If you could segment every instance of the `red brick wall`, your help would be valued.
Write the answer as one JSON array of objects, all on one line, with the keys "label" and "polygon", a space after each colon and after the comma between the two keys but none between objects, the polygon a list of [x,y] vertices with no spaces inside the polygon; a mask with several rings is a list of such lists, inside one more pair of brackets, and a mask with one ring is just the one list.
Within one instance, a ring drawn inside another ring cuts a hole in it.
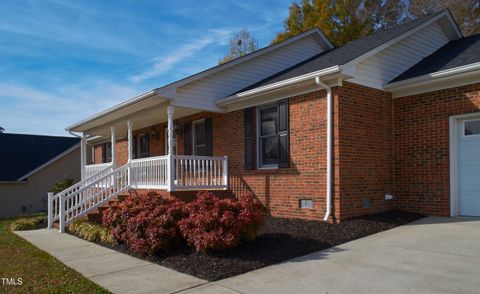
[{"label": "red brick wall", "polygon": [[[204,112],[176,120],[175,124],[182,125],[202,118],[211,117],[213,122],[213,156],[229,156],[230,189],[237,195],[245,191],[250,191],[260,199],[274,216],[322,219],[325,213],[326,189],[326,91],[319,91],[290,98],[290,150],[291,164],[289,168],[261,170],[244,170],[244,110],[222,114]],[[334,196],[332,216],[335,221],[358,215],[381,211],[388,207],[383,200],[384,194],[392,192],[392,174],[393,170],[392,149],[392,108],[390,95],[384,92],[346,83],[342,88],[334,87],[334,157],[336,158],[334,170]],[[154,126],[160,135],[159,139],[150,139],[151,156],[164,154],[164,124]],[[127,156],[126,141],[118,142],[116,150],[119,163],[125,163]],[[314,208],[310,210],[299,208],[299,199],[312,199]],[[177,134],[178,154],[184,154],[183,145],[183,133]],[[371,198],[372,208],[362,208],[363,198]],[[134,135],[150,131],[152,126],[144,129],[134,131]]]},{"label": "red brick wall", "polygon": [[[337,213],[343,219],[355,216],[382,211],[391,208],[392,203],[384,201],[384,194],[393,192],[393,145],[392,122],[392,99],[390,93],[354,84],[345,82],[342,87],[334,88],[335,106],[335,164],[336,179],[335,204]],[[363,208],[362,201],[367,197],[371,202],[371,208]]]},{"label": "red brick wall", "polygon": [[448,216],[450,212],[450,192],[449,135],[449,116],[475,112],[480,112],[480,84],[465,86],[394,99],[395,159],[395,193],[398,197],[399,207],[406,210],[420,212],[432,215]]},{"label": "red brick wall", "polygon": [[[235,194],[239,194],[245,191],[250,191],[260,199],[274,216],[291,217],[298,217],[314,219],[322,219],[325,212],[325,163],[326,139],[325,92],[321,91],[295,97],[290,99],[290,148],[291,164],[289,168],[262,170],[244,170],[244,111],[240,110],[224,114],[214,113],[200,113],[176,120],[175,123],[182,126],[186,122],[191,122],[197,119],[211,117],[213,124],[213,156],[228,156],[229,160],[230,187]],[[151,139],[151,156],[164,154],[164,130],[165,124],[155,126],[160,134],[159,140]],[[127,142],[122,140],[116,143],[117,160],[121,164],[125,163],[127,158]],[[299,201],[303,198],[313,200],[314,209],[299,209]],[[183,135],[181,132],[177,134],[178,154],[184,154],[183,145]],[[135,130],[134,135],[143,132],[148,132],[151,127],[140,130]],[[101,159],[101,149],[96,157]]]}]

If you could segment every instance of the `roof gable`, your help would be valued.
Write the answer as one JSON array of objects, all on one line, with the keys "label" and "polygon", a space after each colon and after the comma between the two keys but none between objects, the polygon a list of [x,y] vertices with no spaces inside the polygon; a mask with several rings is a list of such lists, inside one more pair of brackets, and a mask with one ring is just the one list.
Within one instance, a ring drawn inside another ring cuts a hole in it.
[{"label": "roof gable", "polygon": [[11,134],[0,134],[0,181],[17,181],[25,175],[41,166],[79,143],[79,139],[70,137],[41,136],[35,135]]},{"label": "roof gable", "polygon": [[[350,42],[341,47],[332,49],[321,53],[267,78],[261,81],[248,86],[234,93],[238,93],[256,88],[290,79],[337,65],[341,66],[346,70],[353,67],[353,73],[348,72],[354,76],[356,72],[356,65],[378,53],[383,53],[384,56],[379,56],[380,62],[385,61],[385,50],[393,46],[404,39],[410,34],[413,35],[416,30],[420,31],[424,25],[427,29],[422,32],[426,34],[435,32],[440,39],[435,42],[425,51],[414,59],[410,60],[397,71],[395,76],[407,69],[414,64],[446,43],[451,38],[455,39],[461,36],[448,9],[437,13],[419,18],[383,31],[380,31]],[[375,86],[379,87],[390,79],[383,81],[378,78],[383,78],[384,72],[379,72]],[[419,41],[418,35],[412,40]],[[387,62],[386,66],[393,66]],[[393,47],[392,51],[398,50]],[[446,27],[450,28],[447,30],[443,29]]]},{"label": "roof gable", "polygon": [[441,48],[425,58],[409,69],[391,81],[391,83],[409,79],[436,72],[442,71],[480,62],[480,34],[477,34],[452,41],[445,45]]}]

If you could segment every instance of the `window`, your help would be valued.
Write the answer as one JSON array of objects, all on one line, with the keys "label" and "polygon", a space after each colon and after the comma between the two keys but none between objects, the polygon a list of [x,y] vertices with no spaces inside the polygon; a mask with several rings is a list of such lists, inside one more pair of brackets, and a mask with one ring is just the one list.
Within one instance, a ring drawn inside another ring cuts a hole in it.
[{"label": "window", "polygon": [[260,133],[259,140],[261,160],[261,164],[263,167],[277,165],[278,161],[278,114],[277,105],[266,108],[260,109]]},{"label": "window", "polygon": [[111,142],[106,142],[101,145],[102,147],[102,163],[112,162],[112,147]]},{"label": "window", "polygon": [[142,158],[149,157],[149,138],[148,134],[140,134],[138,137],[138,154],[139,158]]},{"label": "window", "polygon": [[198,120],[193,122],[193,153],[194,155],[203,156],[207,156],[207,143],[206,134],[205,121],[203,118],[202,120]]},{"label": "window", "polygon": [[480,135],[480,119],[478,120],[470,120],[464,121],[464,135],[467,136]]},{"label": "window", "polygon": [[289,158],[288,125],[288,101],[285,100],[278,103],[260,107],[258,109],[257,118],[258,166],[261,168],[267,168],[288,167]]}]

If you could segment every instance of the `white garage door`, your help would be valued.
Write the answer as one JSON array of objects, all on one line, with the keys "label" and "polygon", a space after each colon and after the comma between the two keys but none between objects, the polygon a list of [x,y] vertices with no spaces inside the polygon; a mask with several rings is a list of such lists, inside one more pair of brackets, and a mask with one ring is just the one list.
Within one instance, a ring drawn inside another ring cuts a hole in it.
[{"label": "white garage door", "polygon": [[480,216],[480,118],[475,119],[470,119],[459,121],[457,135],[458,133],[458,206],[460,215],[471,216]]}]

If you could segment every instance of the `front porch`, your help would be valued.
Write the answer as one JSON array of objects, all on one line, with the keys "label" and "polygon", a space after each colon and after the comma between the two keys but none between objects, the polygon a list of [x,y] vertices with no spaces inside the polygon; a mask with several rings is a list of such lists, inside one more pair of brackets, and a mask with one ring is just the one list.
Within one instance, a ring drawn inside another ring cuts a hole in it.
[{"label": "front porch", "polygon": [[[123,109],[124,113],[112,112],[107,117],[99,116],[97,120],[101,123],[86,123],[77,128],[71,128],[76,132],[81,132],[81,181],[57,194],[48,193],[48,227],[52,227],[54,222],[59,221],[59,232],[64,232],[66,225],[81,217],[85,216],[114,198],[127,193],[129,189],[150,190],[163,190],[167,192],[209,190],[227,190],[229,181],[228,156],[213,156],[213,142],[211,118],[204,117],[201,110],[182,107],[175,107],[168,101],[160,100],[158,101],[141,101],[134,105],[134,109]],[[95,146],[102,144],[101,162],[87,163],[88,145]],[[184,124],[183,133],[179,132],[178,120],[197,113],[200,119]],[[161,148],[156,148],[156,152],[149,153],[149,137],[154,141],[156,147],[165,146],[163,155],[159,155]],[[164,127],[165,137],[161,139],[158,129],[163,130]],[[183,146],[175,143],[179,136],[182,140]],[[134,140],[134,132],[143,131]],[[145,108],[140,111],[138,103]],[[156,129],[156,135],[149,131]]]},{"label": "front porch", "polygon": [[[124,166],[127,168],[128,185],[130,189],[154,189],[172,191],[224,189],[228,189],[228,158],[224,156],[204,156],[212,148],[207,148],[207,138],[197,140],[206,147],[196,148],[195,141],[197,137],[194,124],[189,134],[182,134],[184,142],[186,137],[191,137],[192,153],[196,155],[179,155],[178,151],[187,153],[185,149],[178,148],[177,135],[180,126],[175,125],[174,116],[175,110],[180,109],[168,104],[163,104],[158,107],[156,111],[166,113],[165,137],[159,135],[164,132],[158,125],[162,123],[160,114],[156,127],[152,127],[154,121],[133,116],[118,120],[111,124],[101,129],[85,132],[82,141],[82,180],[86,180],[104,172]],[[102,148],[101,160],[109,162],[86,164],[87,158],[87,144],[93,145],[97,142],[107,142],[97,138],[89,142],[88,138],[97,135],[101,138],[107,137],[104,130],[109,127],[110,131],[108,143],[111,148]],[[119,156],[117,148],[119,134],[125,136],[126,132],[127,158]],[[134,126],[138,126],[137,130],[142,128],[148,130],[134,137]],[[177,118],[183,116],[190,111],[181,110]],[[158,155],[159,151],[164,147],[165,155]],[[211,130],[202,132],[211,134]],[[157,150],[156,154],[149,149]],[[150,129],[154,130],[150,136]],[[151,136],[156,139],[149,140]]]}]

